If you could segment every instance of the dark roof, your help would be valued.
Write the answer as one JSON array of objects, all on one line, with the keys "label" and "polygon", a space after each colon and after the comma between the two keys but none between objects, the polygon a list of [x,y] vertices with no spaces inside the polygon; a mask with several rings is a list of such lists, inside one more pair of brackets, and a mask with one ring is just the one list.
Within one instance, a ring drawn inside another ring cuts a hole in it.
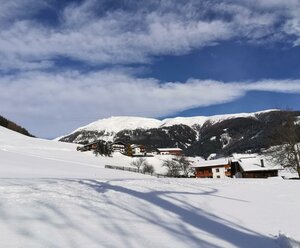
[{"label": "dark roof", "polygon": [[115,141],[114,140],[113,144],[120,144],[126,146],[126,143],[125,143],[121,141],[117,141],[119,140]]}]

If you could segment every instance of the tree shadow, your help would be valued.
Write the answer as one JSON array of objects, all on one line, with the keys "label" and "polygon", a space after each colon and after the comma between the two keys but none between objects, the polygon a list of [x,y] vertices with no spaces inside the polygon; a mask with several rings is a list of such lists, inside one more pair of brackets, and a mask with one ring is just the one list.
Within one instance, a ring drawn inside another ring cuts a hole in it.
[{"label": "tree shadow", "polygon": [[[111,184],[111,181],[104,182],[100,182],[96,180],[78,180],[77,182],[91,188],[101,194],[112,191],[131,196],[140,200],[145,201],[149,204],[160,208],[170,213],[174,214],[185,224],[187,224],[197,229],[208,233],[237,247],[272,247],[276,246],[274,238],[262,235],[254,231],[228,221],[210,213],[198,207],[179,200],[182,204],[180,206],[162,198],[173,194],[188,195],[195,195],[195,197],[201,195],[209,195],[215,197],[221,197],[214,194],[218,192],[215,188],[201,193],[195,193],[180,191],[156,191],[142,192],[118,185]],[[192,243],[203,244],[204,240],[199,237],[194,235],[187,230],[183,230],[183,226],[181,226],[181,233],[178,229],[165,226],[163,227],[174,233],[174,235],[184,235],[188,236]],[[158,220],[146,218],[146,216],[138,214],[138,217],[143,218],[148,221],[161,227],[161,222]],[[242,200],[227,197],[223,197],[224,199],[236,201],[244,201]],[[118,206],[118,201],[110,201],[110,204]],[[124,210],[137,215],[137,213],[132,212],[129,208],[123,209]],[[145,212],[150,211],[145,208]]]},{"label": "tree shadow", "polygon": [[[163,233],[161,237],[171,237],[172,242],[178,240],[177,247],[214,247],[218,248],[226,246],[241,247],[276,247],[275,238],[265,236],[210,213],[193,202],[185,201],[185,197],[199,197],[203,196],[220,197],[225,201],[246,202],[242,200],[218,195],[218,190],[211,187],[205,187],[198,189],[177,191],[171,190],[158,190],[150,185],[139,183],[139,179],[126,179],[105,181],[88,179],[43,179],[36,183],[29,182],[24,190],[20,189],[20,194],[33,200],[29,209],[33,208],[35,212],[27,214],[13,214],[0,200],[0,228],[2,222],[14,232],[45,247],[62,247],[56,244],[54,240],[40,236],[35,230],[28,229],[28,223],[35,222],[42,226],[46,224],[53,230],[64,233],[65,247],[80,247],[77,241],[83,239],[97,247],[121,247],[133,247],[152,246],[146,242],[153,239],[166,247],[170,246],[162,240],[157,241],[157,237],[151,237],[147,232],[148,226]],[[115,238],[109,243],[102,243],[108,238],[104,237],[108,232]],[[146,228],[146,230],[130,230],[130,228]],[[106,230],[105,234],[95,233],[100,230]],[[45,197],[38,196],[35,201],[34,193]],[[19,186],[12,181],[13,188]],[[161,188],[172,189],[172,185]],[[150,183],[155,183],[155,180],[149,180]],[[93,223],[93,228],[88,226]]]}]

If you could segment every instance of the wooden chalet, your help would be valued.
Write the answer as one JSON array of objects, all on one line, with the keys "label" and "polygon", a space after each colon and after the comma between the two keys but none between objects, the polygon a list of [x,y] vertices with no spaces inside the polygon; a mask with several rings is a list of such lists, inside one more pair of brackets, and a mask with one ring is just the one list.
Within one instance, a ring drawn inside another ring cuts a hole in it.
[{"label": "wooden chalet", "polygon": [[195,170],[195,176],[199,178],[224,178],[228,177],[241,178],[259,178],[278,177],[278,171],[282,168],[275,167],[270,164],[266,161],[255,156],[249,157],[238,157],[240,158],[235,157],[228,159],[221,159],[209,160],[198,162],[192,166]]},{"label": "wooden chalet", "polygon": [[232,160],[231,165],[233,175],[237,178],[261,178],[276,177],[278,176],[278,172],[280,168],[269,165],[265,165],[267,164],[263,159],[259,159],[255,157],[243,157],[241,158]]},{"label": "wooden chalet", "polygon": [[156,149],[157,153],[157,154],[162,155],[173,155],[180,156],[184,153],[183,152],[181,148],[158,148]]},{"label": "wooden chalet", "polygon": [[125,142],[119,141],[115,141],[114,143],[113,141],[112,148],[113,152],[119,152],[123,154],[125,153],[127,144],[123,143]]},{"label": "wooden chalet", "polygon": [[98,141],[94,141],[96,142],[92,142],[82,146],[78,146],[77,149],[77,151],[82,151],[80,152],[95,150],[97,147]]},{"label": "wooden chalet", "polygon": [[230,161],[227,159],[218,159],[214,160],[207,160],[199,162],[197,162],[197,164],[192,166],[195,170],[195,177],[200,178],[222,178],[231,177],[231,168]]}]

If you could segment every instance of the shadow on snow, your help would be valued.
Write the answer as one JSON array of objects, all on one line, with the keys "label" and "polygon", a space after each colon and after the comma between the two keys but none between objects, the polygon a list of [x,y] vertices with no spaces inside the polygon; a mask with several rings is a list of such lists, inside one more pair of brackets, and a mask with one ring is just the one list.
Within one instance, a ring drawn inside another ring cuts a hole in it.
[{"label": "shadow on snow", "polygon": [[[59,230],[64,233],[64,240],[71,247],[79,247],[76,239],[84,239],[91,243],[109,247],[115,247],[113,240],[103,244],[104,237],[100,234],[96,234],[90,231],[89,225],[91,220],[96,222],[95,230],[104,230],[113,235],[116,241],[124,247],[136,247],[143,246],[150,238],[146,230],[130,230],[130,227],[137,228],[151,225],[152,229],[160,230],[166,235],[171,238],[188,247],[225,247],[218,242],[214,242],[215,238],[237,247],[276,247],[276,238],[265,236],[212,214],[193,203],[186,202],[185,198],[191,195],[195,197],[207,196],[224,198],[224,200],[244,202],[243,200],[220,196],[216,189],[207,187],[188,191],[156,190],[150,187],[146,187],[135,189],[139,184],[130,184],[135,181],[131,179],[105,181],[82,179],[47,179],[38,181],[45,185],[49,183],[50,187],[44,187],[34,183],[26,185],[31,189],[24,191],[22,197],[31,197],[36,192],[46,197],[51,196],[49,200],[37,198],[32,203],[37,212],[25,216],[21,214],[13,214],[0,201],[0,228],[3,223],[13,231],[44,246],[59,247],[53,239],[43,238],[34,230],[28,229],[28,221],[42,225],[48,225],[55,230]],[[72,207],[77,208],[76,214],[81,212],[81,216],[72,216]],[[63,199],[63,206],[50,199]],[[73,232],[63,232],[68,229]],[[74,238],[74,233],[79,235]]]}]

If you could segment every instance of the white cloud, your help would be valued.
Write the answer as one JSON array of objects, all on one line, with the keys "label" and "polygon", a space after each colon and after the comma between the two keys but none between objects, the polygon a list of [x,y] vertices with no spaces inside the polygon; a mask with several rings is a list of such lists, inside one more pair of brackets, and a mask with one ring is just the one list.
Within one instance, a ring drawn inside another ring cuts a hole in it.
[{"label": "white cloud", "polygon": [[23,61],[28,61],[44,59],[50,60],[58,56],[64,56],[91,63],[112,63],[110,64],[121,63],[146,62],[150,56],[164,54],[177,54],[184,53],[193,48],[205,45],[220,39],[224,39],[231,35],[231,31],[227,24],[219,21],[208,22],[198,21],[191,21],[187,23],[175,16],[168,17],[152,15],[146,17],[147,21],[145,30],[135,32],[124,30],[123,24],[132,21],[129,14],[112,14],[111,16],[88,22],[82,25],[67,27],[59,29],[50,30],[31,21],[17,21],[10,29],[0,31],[0,56],[8,59],[8,65],[12,65],[11,60],[17,58]]},{"label": "white cloud", "polygon": [[239,83],[234,82],[226,83],[216,81],[191,79],[186,82],[163,82],[150,78],[137,78],[121,70],[117,71],[110,70],[83,74],[76,72],[61,73],[55,74],[33,72],[0,78],[0,96],[1,100],[0,113],[21,123],[27,127],[32,128],[37,135],[43,135],[54,136],[65,133],[81,125],[99,118],[115,115],[127,115],[157,117],[174,113],[191,108],[230,102],[253,90],[292,93],[300,93],[300,80],[285,80],[281,81],[267,80],[257,82]]},{"label": "white cloud", "polygon": [[275,36],[285,39],[290,35],[294,35],[293,44],[296,46],[300,45],[300,1],[296,0],[243,0],[243,2],[249,5],[253,11],[263,11],[271,14],[276,17],[280,25],[275,29],[273,31]]},{"label": "white cloud", "polygon": [[[221,41],[237,38],[257,43],[266,43],[286,38],[291,35],[295,37],[292,41],[294,45],[300,45],[300,5],[298,0],[245,0],[211,1],[202,0],[178,1],[169,0],[161,1],[124,1],[133,5],[131,10],[121,8],[105,10],[107,1],[85,0],[78,4],[68,4],[60,13],[58,25],[50,25],[33,18],[42,9],[53,10],[52,1],[24,0],[1,1],[0,10],[0,67],[2,72],[17,69],[21,70],[18,74],[0,77],[0,113],[28,127],[35,127],[34,133],[45,136],[51,130],[48,137],[64,133],[83,124],[105,116],[118,115],[162,116],[187,109],[232,101],[252,90],[273,92],[300,93],[299,81],[284,80],[280,81],[265,81],[242,83],[225,83],[216,81],[191,79],[186,82],[163,82],[150,78],[137,78],[127,71],[117,70],[97,71],[83,74],[62,68],[55,63],[57,58],[66,57],[97,66],[105,64],[116,66],[134,63],[149,63],[153,57],[164,55],[178,55],[187,53],[195,49],[216,44]],[[44,71],[50,68],[61,72],[53,73]]]},{"label": "white cloud", "polygon": [[242,86],[245,90],[251,90],[275,92],[288,93],[300,93],[300,80],[265,80],[258,82],[254,83],[250,83]]},{"label": "white cloud", "polygon": [[[287,34],[300,37],[299,32],[300,8],[297,0],[283,1],[277,0],[257,1],[253,4],[250,0],[221,2],[197,1],[191,0],[185,3],[166,1],[160,5],[155,1],[150,1],[146,4],[140,4],[138,9],[131,11],[120,9],[99,14],[101,7],[99,1],[87,0],[80,4],[71,4],[66,6],[60,17],[60,24],[56,26],[43,25],[38,20],[30,20],[30,14],[37,12],[43,7],[51,8],[50,4],[40,4],[35,0],[25,1],[15,0],[8,4],[4,4],[0,9],[11,14],[0,16],[0,59],[3,68],[26,69],[42,68],[46,66],[53,67],[53,63],[45,64],[45,61],[55,60],[60,55],[93,64],[116,64],[145,63],[150,61],[153,56],[172,54],[185,54],[193,49],[212,45],[223,40],[235,38],[242,38],[254,42],[268,42],[273,39],[278,39]],[[25,15],[21,13],[22,5],[26,11],[29,5],[35,7]],[[281,21],[282,25],[275,27]],[[294,41],[297,46],[298,40]],[[9,19],[11,24],[7,25]]]}]

